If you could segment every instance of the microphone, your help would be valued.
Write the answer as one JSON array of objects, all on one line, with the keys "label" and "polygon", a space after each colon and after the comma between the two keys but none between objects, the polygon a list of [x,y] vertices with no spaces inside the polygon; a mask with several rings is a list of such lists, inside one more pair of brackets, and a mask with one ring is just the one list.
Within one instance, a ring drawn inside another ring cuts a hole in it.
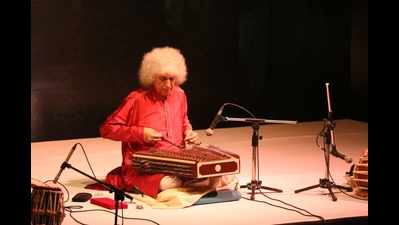
[{"label": "microphone", "polygon": [[207,130],[206,131],[206,135],[209,136],[213,135],[214,132],[213,131],[218,123],[219,123],[222,117],[221,115],[223,111],[225,104],[223,104],[218,111],[216,115],[211,123],[211,124]]},{"label": "microphone", "polygon": [[66,167],[65,164],[68,163],[68,162],[72,155],[75,150],[78,143],[76,143],[72,148],[67,156],[67,157],[60,167],[60,169],[58,173],[55,178],[54,177],[53,183],[57,183],[60,176],[62,172],[65,168]]},{"label": "microphone", "polygon": [[351,163],[352,162],[352,158],[348,157],[345,155],[337,151],[335,143],[335,137],[333,128],[334,124],[334,122],[333,122],[328,126],[332,126],[333,127],[329,127],[328,130],[330,132],[331,144],[331,154],[336,157],[341,159],[347,162],[347,163]]},{"label": "microphone", "polygon": [[352,158],[351,158],[347,156],[342,153],[338,152],[335,147],[336,146],[332,146],[331,154],[336,157],[341,159],[347,162],[347,163],[351,163],[352,162]]}]

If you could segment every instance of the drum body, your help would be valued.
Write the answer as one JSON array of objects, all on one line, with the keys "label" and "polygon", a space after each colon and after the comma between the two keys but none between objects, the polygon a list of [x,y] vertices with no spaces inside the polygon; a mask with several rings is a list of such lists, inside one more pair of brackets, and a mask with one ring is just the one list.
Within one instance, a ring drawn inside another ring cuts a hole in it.
[{"label": "drum body", "polygon": [[48,187],[34,186],[31,195],[31,219],[32,225],[46,224],[47,225],[61,225],[62,222],[65,216],[64,210],[63,199],[63,192],[58,188]]},{"label": "drum body", "polygon": [[353,172],[352,185],[355,195],[356,195],[362,198],[368,198],[368,151],[366,150],[360,158],[358,162],[354,166]]}]

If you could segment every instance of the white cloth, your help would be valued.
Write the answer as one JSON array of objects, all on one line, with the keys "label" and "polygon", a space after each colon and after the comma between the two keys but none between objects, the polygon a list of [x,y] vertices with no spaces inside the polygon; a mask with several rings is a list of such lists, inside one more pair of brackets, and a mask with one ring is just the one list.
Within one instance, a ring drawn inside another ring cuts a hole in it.
[{"label": "white cloth", "polygon": [[160,190],[163,191],[168,189],[175,188],[182,186],[182,181],[179,177],[171,175],[168,175],[163,177],[160,182]]},{"label": "white cloth", "polygon": [[[239,183],[237,177],[233,175],[226,176],[221,177],[191,180],[185,183],[182,183],[180,187],[172,188],[167,189],[159,193],[155,199],[147,195],[140,196],[142,195],[135,194],[135,199],[142,203],[147,207],[156,208],[182,208],[190,206],[194,204],[201,198],[207,194],[212,191],[219,190],[228,189],[238,191],[239,189]],[[178,184],[177,180],[173,177],[165,178],[165,183],[169,182],[171,186],[175,181],[175,184]]]}]

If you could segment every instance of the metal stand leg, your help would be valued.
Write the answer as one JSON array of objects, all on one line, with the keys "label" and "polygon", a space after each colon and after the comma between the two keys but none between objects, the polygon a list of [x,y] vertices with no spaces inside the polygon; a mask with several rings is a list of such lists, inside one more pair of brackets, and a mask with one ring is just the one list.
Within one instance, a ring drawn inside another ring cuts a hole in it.
[{"label": "metal stand leg", "polygon": [[[328,83],[326,83],[326,87],[328,107],[328,119],[324,119],[325,123],[324,129],[322,133],[323,139],[323,146],[322,148],[324,152],[326,167],[325,177],[320,179],[319,180],[319,184],[314,185],[293,191],[296,193],[316,188],[327,188],[331,196],[333,201],[337,201],[337,198],[333,192],[331,188],[336,188],[348,191],[352,191],[352,187],[346,187],[334,184],[334,182],[330,181],[330,176],[331,178],[329,165],[330,159],[330,153],[336,151],[334,133],[335,123],[332,118],[332,113],[329,94]],[[342,159],[346,157],[341,156]]]},{"label": "metal stand leg", "polygon": [[262,139],[262,136],[259,136],[259,124],[255,122],[252,125],[253,130],[252,141],[252,145],[253,149],[252,154],[252,178],[251,182],[246,184],[247,185],[241,185],[240,188],[246,188],[250,190],[251,190],[251,195],[250,199],[254,201],[256,192],[254,191],[262,189],[269,190],[277,192],[284,192],[280,189],[264,186],[262,186],[262,181],[259,180],[259,154],[258,143],[259,139]]}]

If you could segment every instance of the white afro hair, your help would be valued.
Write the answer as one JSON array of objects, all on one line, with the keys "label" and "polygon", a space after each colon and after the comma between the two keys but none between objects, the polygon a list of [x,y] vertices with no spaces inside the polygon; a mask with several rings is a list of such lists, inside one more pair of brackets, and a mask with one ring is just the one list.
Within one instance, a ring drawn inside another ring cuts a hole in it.
[{"label": "white afro hair", "polygon": [[161,47],[153,49],[149,52],[144,55],[141,64],[139,71],[139,80],[142,86],[146,88],[150,87],[153,83],[156,75],[166,73],[176,75],[176,84],[180,85],[185,82],[187,74],[187,70],[184,56],[181,54],[180,50],[170,47]]}]

